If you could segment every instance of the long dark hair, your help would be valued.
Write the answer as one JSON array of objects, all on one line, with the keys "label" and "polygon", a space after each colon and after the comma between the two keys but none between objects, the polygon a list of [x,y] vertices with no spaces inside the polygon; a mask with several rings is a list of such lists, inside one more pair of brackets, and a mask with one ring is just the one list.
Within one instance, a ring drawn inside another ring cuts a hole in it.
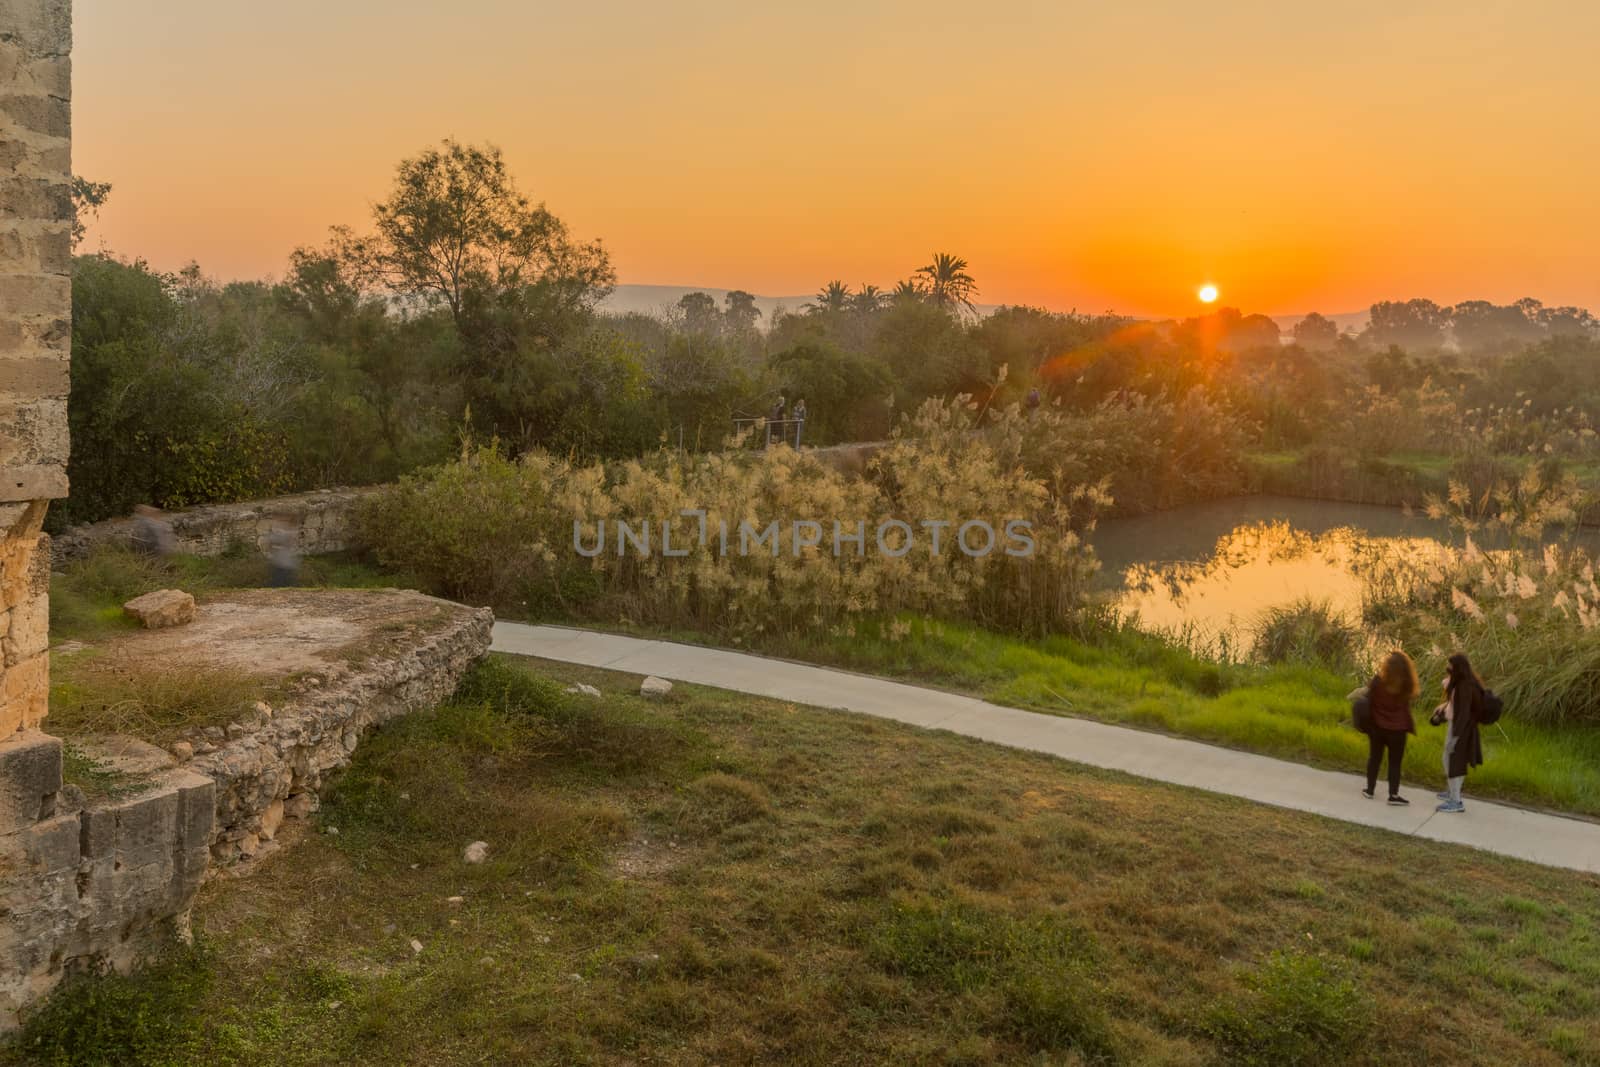
[{"label": "long dark hair", "polygon": [[1481,690],[1483,685],[1470,663],[1466,655],[1459,652],[1449,657],[1447,664],[1447,673],[1449,680],[1448,690],[1454,693],[1463,681],[1468,681]]}]

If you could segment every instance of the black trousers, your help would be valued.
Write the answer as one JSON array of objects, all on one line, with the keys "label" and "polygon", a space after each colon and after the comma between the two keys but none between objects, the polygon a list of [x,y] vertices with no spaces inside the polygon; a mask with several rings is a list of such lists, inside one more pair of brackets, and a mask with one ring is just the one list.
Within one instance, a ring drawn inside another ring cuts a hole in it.
[{"label": "black trousers", "polygon": [[1388,782],[1390,795],[1397,795],[1399,791],[1403,758],[1407,740],[1407,732],[1400,730],[1383,730],[1375,727],[1369,731],[1369,756],[1367,766],[1367,787],[1370,792],[1375,788],[1379,769],[1386,749],[1388,753]]}]

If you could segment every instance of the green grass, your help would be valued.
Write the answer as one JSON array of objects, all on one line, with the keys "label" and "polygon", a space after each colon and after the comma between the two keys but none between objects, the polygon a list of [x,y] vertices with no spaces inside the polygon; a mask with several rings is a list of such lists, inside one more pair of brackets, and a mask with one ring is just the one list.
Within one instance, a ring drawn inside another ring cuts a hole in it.
[{"label": "green grass", "polygon": [[[894,639],[887,625],[867,620],[852,634],[767,639],[758,651],[949,687],[1001,703],[1049,713],[1083,716],[1176,734],[1354,773],[1364,771],[1367,740],[1350,728],[1344,695],[1367,679],[1304,661],[1263,667],[1213,662],[1157,637],[1126,628],[1098,632],[1091,640],[1014,638],[958,623],[931,623],[906,616],[907,636]],[[1470,775],[1468,793],[1587,815],[1600,815],[1600,728],[1539,726],[1511,715],[1485,734],[1487,764]],[[125,552],[104,549],[55,578],[52,584],[53,637],[94,636],[92,628],[55,630],[57,610],[67,610],[75,620],[98,613],[102,627],[122,627],[121,600],[182,576],[199,597],[250,576],[259,560],[238,555],[216,559],[181,557],[155,564]],[[346,557],[307,559],[301,583],[360,587],[416,584]],[[1406,779],[1434,790],[1441,785],[1442,732],[1427,726],[1425,700],[1406,754]],[[665,637],[712,644],[716,638],[699,632],[663,631]],[[75,673],[67,660],[59,680],[71,683]]]},{"label": "green grass", "polygon": [[[76,982],[31,1021],[9,1058],[42,1063],[196,1064],[1049,1063],[1585,1064],[1600,1058],[1600,905],[1592,878],[1080,767],[963,738],[681,685],[662,703],[636,697],[637,678],[555,666],[497,662],[476,674],[449,705],[392,723],[363,743],[304,838],[242,879],[211,879],[193,917],[199,947],[135,978]],[[579,680],[600,686],[601,700],[567,698],[559,686]],[[470,840],[490,842],[488,862],[470,867],[459,858]]]},{"label": "green grass", "polygon": [[[1368,740],[1350,726],[1346,694],[1367,678],[1303,662],[1265,666],[1214,663],[1146,634],[1124,628],[1085,641],[1064,637],[1035,640],[1002,635],[963,624],[926,622],[908,617],[900,621],[905,636],[893,638],[890,626],[866,621],[852,634],[769,639],[760,650],[786,657],[923,682],[967,692],[998,703],[1049,713],[1085,717],[1185,736],[1356,774],[1364,773]],[[1580,814],[1600,815],[1600,728],[1540,726],[1509,716],[1484,732],[1486,763],[1469,774],[1467,793]],[[1409,740],[1405,761],[1405,779],[1433,790],[1442,787],[1442,730],[1428,726],[1426,699],[1417,708],[1418,734]],[[675,640],[708,641],[706,636],[672,631]]]}]

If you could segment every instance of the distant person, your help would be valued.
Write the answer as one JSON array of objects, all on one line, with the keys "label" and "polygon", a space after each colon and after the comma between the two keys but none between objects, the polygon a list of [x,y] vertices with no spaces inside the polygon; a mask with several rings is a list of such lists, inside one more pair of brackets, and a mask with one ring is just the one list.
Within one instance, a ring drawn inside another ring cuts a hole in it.
[{"label": "distant person", "polygon": [[1435,810],[1446,813],[1459,813],[1465,810],[1461,793],[1469,767],[1482,765],[1483,757],[1479,728],[1479,719],[1485,705],[1485,688],[1465,655],[1458,653],[1449,657],[1446,677],[1443,681],[1446,699],[1434,712],[1430,720],[1434,725],[1447,724],[1443,763],[1447,784],[1447,789],[1437,795],[1441,802]]},{"label": "distant person", "polygon": [[799,449],[807,415],[806,401],[801,397],[794,406],[791,417],[795,424],[795,448]]},{"label": "distant person", "polygon": [[768,430],[767,439],[769,446],[782,432],[780,428],[783,422],[786,405],[786,397],[780,392],[768,416]]},{"label": "distant person", "polygon": [[1037,387],[1033,387],[1029,391],[1026,397],[1026,406],[1030,415],[1040,407],[1042,400],[1040,391]]},{"label": "distant person", "polygon": [[133,550],[139,554],[162,559],[172,555],[176,547],[176,538],[171,524],[160,509],[151,505],[141,504],[134,509],[135,518],[130,540]]},{"label": "distant person", "polygon": [[297,583],[300,561],[299,530],[291,516],[279,514],[273,517],[266,539],[266,552],[269,568],[269,586],[276,588],[293,586]]},{"label": "distant person", "polygon": [[1368,728],[1369,754],[1366,771],[1367,782],[1362,794],[1369,799],[1374,797],[1379,769],[1387,751],[1388,759],[1388,804],[1400,806],[1410,802],[1400,794],[1401,769],[1408,736],[1416,732],[1410,705],[1421,690],[1413,662],[1403,651],[1395,650],[1386,657],[1377,673],[1368,684],[1370,724]]}]

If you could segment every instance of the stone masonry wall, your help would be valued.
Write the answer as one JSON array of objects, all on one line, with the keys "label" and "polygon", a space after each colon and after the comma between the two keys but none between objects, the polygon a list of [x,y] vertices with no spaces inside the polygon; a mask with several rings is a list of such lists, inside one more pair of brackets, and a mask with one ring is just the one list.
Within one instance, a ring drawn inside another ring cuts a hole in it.
[{"label": "stone masonry wall", "polygon": [[21,730],[37,727],[45,715],[47,684],[47,598],[34,567],[47,501],[66,495],[67,424],[66,403],[69,381],[71,199],[70,194],[70,0],[0,0],[0,648],[0,742]]},{"label": "stone masonry wall", "polygon": [[[315,554],[344,551],[358,547],[353,541],[353,519],[358,502],[381,487],[327,489],[267,499],[198,507],[165,513],[172,526],[178,551],[199,556],[218,556],[237,544],[265,548],[267,536],[275,519],[287,519],[298,529],[301,552]],[[55,564],[87,556],[99,544],[130,544],[134,523],[132,517],[112,519],[67,529],[54,538],[53,549]]]},{"label": "stone masonry wall", "polygon": [[71,167],[70,120],[71,0],[0,0],[0,1030],[13,1023],[17,1004],[37,994],[27,974],[34,968],[12,935],[16,914],[39,908],[67,911],[80,896],[80,823],[70,791],[62,785],[62,743],[38,730],[48,710],[48,547],[40,541],[48,501],[66,495],[67,423],[70,345]]}]

